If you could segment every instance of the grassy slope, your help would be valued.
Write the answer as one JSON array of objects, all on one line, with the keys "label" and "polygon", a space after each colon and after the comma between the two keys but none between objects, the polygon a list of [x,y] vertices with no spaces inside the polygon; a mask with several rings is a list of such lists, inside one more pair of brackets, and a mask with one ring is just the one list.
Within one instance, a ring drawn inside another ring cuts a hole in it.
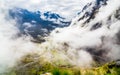
[{"label": "grassy slope", "polygon": [[34,61],[32,57],[29,55],[27,56],[26,56],[20,61],[22,62],[18,64],[14,69],[14,70],[6,74],[2,74],[5,75],[120,75],[120,67],[118,64],[117,66],[115,62],[107,63],[103,65],[98,67],[90,68],[86,69],[78,68],[68,65],[56,65],[52,63],[52,64],[48,62],[46,62],[42,60],[37,60],[36,62],[32,62]]}]

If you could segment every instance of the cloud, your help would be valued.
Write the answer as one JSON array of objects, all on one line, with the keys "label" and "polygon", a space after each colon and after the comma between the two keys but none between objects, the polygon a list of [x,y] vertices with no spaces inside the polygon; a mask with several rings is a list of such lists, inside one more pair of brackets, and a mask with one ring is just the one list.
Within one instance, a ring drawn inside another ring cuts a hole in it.
[{"label": "cloud", "polygon": [[46,0],[28,0],[30,1],[20,0],[15,1],[13,0],[1,0],[0,3],[1,1],[0,5],[1,4],[5,7],[10,7],[8,8],[16,7],[26,9],[32,11],[38,11],[39,10],[44,12],[47,11],[51,11],[59,14],[67,18],[68,19],[73,19],[71,18],[75,17],[75,16],[79,11],[80,13],[80,10],[85,6],[83,5],[87,5],[85,4],[94,0],[81,1],[83,0],[63,0],[65,1],[58,0],[54,1],[56,0],[50,0],[52,1]]},{"label": "cloud", "polygon": [[[119,18],[114,16],[116,15],[119,16],[117,12],[118,11],[120,11],[120,3],[116,0],[109,0],[108,2],[107,0],[107,5],[104,5],[99,8],[95,9],[98,11],[92,11],[93,15],[89,15],[84,18],[84,17],[87,11],[89,14],[93,8],[93,6],[96,6],[94,2],[93,3],[88,9],[83,11],[80,15],[75,18],[69,27],[63,28],[62,29],[60,28],[57,29],[52,32],[50,38],[53,42],[54,40],[53,44],[58,44],[57,47],[61,47],[62,48],[58,50],[67,50],[68,53],[68,57],[70,52],[71,55],[71,52],[74,58],[74,54],[76,56],[81,57],[83,56],[78,56],[82,53],[80,52],[83,51],[88,52],[85,55],[89,54],[91,56],[87,56],[84,58],[89,59],[91,59],[92,57],[92,60],[89,60],[89,65],[90,64],[93,63],[93,59],[95,61],[101,62],[99,63],[104,63],[106,62],[118,60],[120,57],[119,52],[120,54],[119,39],[120,25],[120,20],[116,18]],[[93,27],[96,25],[102,25],[96,28]],[[90,18],[88,17],[95,17],[90,19],[87,23],[86,21]],[[74,62],[80,61],[85,62],[79,59]],[[71,49],[75,51],[74,52],[72,51],[71,50]],[[94,28],[93,30],[90,29],[93,28]],[[79,53],[78,55],[75,53]],[[85,65],[84,63],[81,65]],[[83,18],[80,20],[78,19]],[[84,61],[87,62],[88,62],[88,61]],[[78,64],[77,62],[76,64]],[[65,46],[67,47],[64,47]]]}]

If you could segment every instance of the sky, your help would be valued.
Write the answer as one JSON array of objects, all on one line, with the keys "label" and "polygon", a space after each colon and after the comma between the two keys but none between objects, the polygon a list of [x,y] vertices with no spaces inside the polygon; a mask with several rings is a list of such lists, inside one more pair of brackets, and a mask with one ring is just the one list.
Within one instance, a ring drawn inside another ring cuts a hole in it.
[{"label": "sky", "polygon": [[71,19],[76,16],[77,13],[80,12],[83,7],[89,2],[94,1],[92,0],[83,0],[85,1],[81,0],[61,0],[63,1],[59,0],[28,0],[30,1],[26,0],[0,0],[0,6],[4,8],[11,8],[16,7],[26,9],[32,11],[37,11],[39,10],[43,12],[48,11],[50,11],[60,14],[60,15],[65,17],[66,18]]}]

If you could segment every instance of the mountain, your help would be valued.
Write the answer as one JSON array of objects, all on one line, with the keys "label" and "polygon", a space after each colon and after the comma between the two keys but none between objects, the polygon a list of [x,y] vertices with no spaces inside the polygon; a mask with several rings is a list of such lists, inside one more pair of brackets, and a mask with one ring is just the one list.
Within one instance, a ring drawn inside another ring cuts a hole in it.
[{"label": "mountain", "polygon": [[[79,12],[78,16],[75,18],[77,18],[76,23],[84,19],[86,19],[83,24],[90,22],[90,20],[94,19],[96,14],[99,13],[99,8],[103,6],[107,5],[107,0],[97,0],[92,2],[91,2],[84,6],[81,12]],[[72,25],[75,25],[73,23],[75,22],[72,22]]]},{"label": "mountain", "polygon": [[[45,35],[49,33],[51,34],[47,37],[48,39],[43,44],[43,46],[45,46],[44,44],[47,43],[47,46],[49,50],[49,46],[53,48],[57,48],[54,50],[60,50],[61,53],[65,53],[65,56],[69,58],[70,58],[70,62],[73,61],[74,65],[83,66],[83,65],[90,66],[93,62],[97,62],[101,64],[112,61],[119,60],[120,56],[119,54],[120,52],[120,24],[120,3],[116,0],[95,0],[97,1],[93,1],[84,6],[83,10],[73,19],[71,23],[67,21],[67,23],[64,18],[61,17],[57,14],[49,12],[42,13],[39,11],[35,12],[31,12],[27,10],[19,9],[12,11],[14,10],[10,10],[10,15],[12,15],[12,19],[16,19],[17,17],[18,27],[21,31],[23,34],[32,35],[32,37],[38,40],[38,38],[41,42],[41,36],[47,36]],[[40,37],[37,36],[40,34]],[[37,27],[37,31],[36,29]],[[52,42],[52,46],[51,44]]]},{"label": "mountain", "polygon": [[[63,50],[67,50],[66,52],[68,52],[68,57],[72,57],[73,59],[70,60],[78,59],[76,61],[77,66],[79,64],[81,64],[81,66],[88,64],[89,64],[94,61],[99,63],[102,64],[107,62],[119,60],[120,56],[119,54],[120,52],[120,4],[118,0],[97,0],[90,3],[88,3],[78,15],[75,19],[73,19],[69,27],[65,28],[57,29],[53,32],[51,34],[51,38],[54,42],[55,40],[57,45],[59,42],[59,46],[61,46],[63,47],[62,51]],[[77,58],[73,58],[75,57],[79,57]],[[66,48],[64,49],[64,46]],[[65,36],[62,36],[63,35]],[[73,54],[70,54],[71,53]],[[74,54],[75,53],[77,54]]]},{"label": "mountain", "polygon": [[23,34],[32,36],[35,40],[40,41],[42,41],[40,38],[47,36],[50,32],[56,28],[60,28],[69,26],[70,22],[71,21],[67,21],[66,19],[55,13],[49,12],[51,11],[45,12],[43,12],[43,13],[39,11],[33,12],[29,11],[25,9],[17,8],[13,8],[15,9],[11,9],[9,10],[9,14],[13,20],[14,19],[15,19],[17,23],[17,27],[18,27],[21,33],[19,34]]},{"label": "mountain", "polygon": [[[5,75],[15,74],[18,75],[35,75],[46,74],[50,73],[54,75],[83,75],[87,74],[87,75],[91,74],[96,75],[120,75],[120,20],[120,4],[119,0],[90,0],[93,1],[84,6],[84,8],[76,16],[76,18],[73,18],[72,21],[67,21],[67,19],[63,17],[56,13],[48,12],[41,12],[39,11],[33,12],[25,9],[17,8],[10,9],[7,5],[3,3],[2,7],[2,11],[0,11],[1,18],[0,19],[0,47],[1,51],[0,58],[0,66],[3,68],[0,68],[0,74]],[[19,38],[16,39],[16,33]],[[63,6],[62,3],[60,3],[60,6]],[[75,8],[68,8],[73,10]],[[67,8],[63,9],[67,11]],[[8,12],[6,11],[9,11],[9,15],[8,17]],[[68,0],[68,4],[69,6],[69,0]],[[30,35],[32,39],[29,37]],[[73,6],[73,4],[70,4],[71,5]],[[46,39],[43,38],[46,37]],[[6,5],[7,7],[4,6]],[[65,70],[70,70],[68,71]]]}]

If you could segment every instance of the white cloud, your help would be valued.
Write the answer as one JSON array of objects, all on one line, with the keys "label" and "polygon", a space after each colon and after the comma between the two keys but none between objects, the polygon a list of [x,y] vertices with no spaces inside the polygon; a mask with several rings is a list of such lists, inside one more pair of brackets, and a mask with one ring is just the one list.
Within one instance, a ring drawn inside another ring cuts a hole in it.
[{"label": "white cloud", "polygon": [[50,11],[55,12],[63,16],[64,17],[66,17],[68,19],[73,19],[71,18],[75,17],[75,16],[79,11],[80,13],[80,11],[86,4],[87,3],[92,1],[94,0],[84,0],[86,1],[80,0],[62,0],[64,1],[58,0],[28,0],[30,1],[22,0],[1,0],[0,2],[0,6],[1,4],[3,5],[4,3],[4,7],[8,7],[10,8],[15,7],[19,7],[25,9],[27,9],[31,11],[37,11],[39,10],[43,12],[46,11]]}]

